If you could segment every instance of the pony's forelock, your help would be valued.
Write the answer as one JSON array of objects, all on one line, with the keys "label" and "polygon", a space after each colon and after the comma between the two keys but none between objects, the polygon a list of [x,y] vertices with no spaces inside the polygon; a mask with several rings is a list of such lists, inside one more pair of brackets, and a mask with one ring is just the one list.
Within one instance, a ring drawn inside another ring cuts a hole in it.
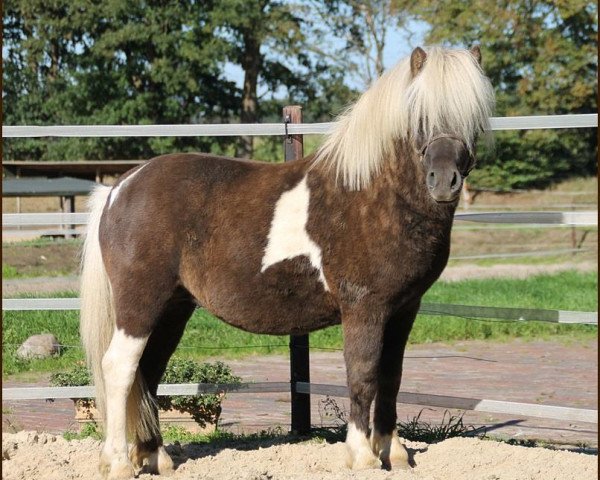
[{"label": "pony's forelock", "polygon": [[469,50],[451,50],[429,46],[425,63],[420,72],[412,79],[409,58],[404,59],[380,78],[349,108],[339,117],[334,128],[316,154],[315,165],[323,164],[334,169],[337,176],[349,190],[358,190],[368,186],[373,176],[379,172],[385,160],[393,151],[395,141],[419,137],[425,142],[442,133],[454,135],[464,140],[468,148],[472,149],[479,133],[489,129],[489,121],[494,105],[493,88]]}]

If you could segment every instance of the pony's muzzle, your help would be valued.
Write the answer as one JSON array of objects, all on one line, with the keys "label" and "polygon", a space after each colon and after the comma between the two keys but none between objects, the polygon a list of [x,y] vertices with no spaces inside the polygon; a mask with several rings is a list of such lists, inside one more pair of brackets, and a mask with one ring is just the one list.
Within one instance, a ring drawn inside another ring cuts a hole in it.
[{"label": "pony's muzzle", "polygon": [[433,199],[438,202],[449,202],[457,199],[461,191],[463,180],[459,171],[455,168],[432,168],[427,172],[426,181],[428,190]]}]

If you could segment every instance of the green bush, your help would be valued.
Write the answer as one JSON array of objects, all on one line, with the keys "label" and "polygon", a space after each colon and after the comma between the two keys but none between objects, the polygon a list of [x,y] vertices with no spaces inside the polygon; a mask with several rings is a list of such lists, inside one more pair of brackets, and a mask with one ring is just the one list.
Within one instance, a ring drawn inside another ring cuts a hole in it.
[{"label": "green bush", "polygon": [[[230,367],[219,361],[212,363],[202,363],[192,360],[173,357],[169,363],[162,378],[162,383],[170,384],[191,383],[206,383],[224,385],[236,385],[242,382],[240,378],[232,374]],[[203,427],[208,423],[217,423],[221,413],[221,403],[224,397],[224,393],[211,394],[176,396],[158,396],[158,406],[164,410],[172,409],[190,414],[197,423]],[[89,371],[83,362],[79,362],[70,370],[52,374],[49,381],[52,386],[83,386],[92,384],[92,379]],[[88,407],[94,407],[92,399],[79,399],[79,403]]]},{"label": "green bush", "polygon": [[91,375],[84,362],[77,362],[75,366],[71,370],[63,372],[53,373],[50,377],[50,385],[63,387],[70,386],[82,386],[91,385],[92,383]]},{"label": "green bush", "polygon": [[[236,385],[242,382],[240,378],[233,375],[229,366],[219,361],[212,363],[200,363],[193,360],[174,357],[169,363],[162,379],[163,383],[169,384],[186,383],[207,383],[223,385]],[[216,424],[221,414],[221,403],[225,393],[212,394],[177,396],[158,396],[158,404],[163,410],[173,409],[190,414],[198,424],[204,427],[207,422]]]}]

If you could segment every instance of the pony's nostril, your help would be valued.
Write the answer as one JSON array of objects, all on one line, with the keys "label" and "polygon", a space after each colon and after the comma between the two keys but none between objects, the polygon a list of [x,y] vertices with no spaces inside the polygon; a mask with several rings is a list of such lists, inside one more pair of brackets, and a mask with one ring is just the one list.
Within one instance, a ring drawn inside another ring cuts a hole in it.
[{"label": "pony's nostril", "polygon": [[458,175],[456,171],[453,173],[453,177],[451,183],[451,190],[455,190],[457,187],[459,182],[458,181]]},{"label": "pony's nostril", "polygon": [[433,189],[435,186],[435,173],[432,171],[430,171],[427,176],[427,184],[430,189]]}]

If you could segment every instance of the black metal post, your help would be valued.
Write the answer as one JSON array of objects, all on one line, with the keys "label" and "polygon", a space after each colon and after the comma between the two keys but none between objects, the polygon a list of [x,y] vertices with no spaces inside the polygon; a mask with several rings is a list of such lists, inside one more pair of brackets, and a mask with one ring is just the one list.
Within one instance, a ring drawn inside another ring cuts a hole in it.
[{"label": "black metal post", "polygon": [[[310,432],[311,424],[311,417],[310,394],[297,393],[296,386],[297,382],[310,382],[309,339],[309,335],[290,335],[290,373],[291,395],[291,433],[305,434]],[[297,160],[303,158],[303,135],[286,135],[284,142],[285,161]],[[283,110],[283,116],[285,124],[302,123],[302,110],[300,106],[286,106]]]}]

